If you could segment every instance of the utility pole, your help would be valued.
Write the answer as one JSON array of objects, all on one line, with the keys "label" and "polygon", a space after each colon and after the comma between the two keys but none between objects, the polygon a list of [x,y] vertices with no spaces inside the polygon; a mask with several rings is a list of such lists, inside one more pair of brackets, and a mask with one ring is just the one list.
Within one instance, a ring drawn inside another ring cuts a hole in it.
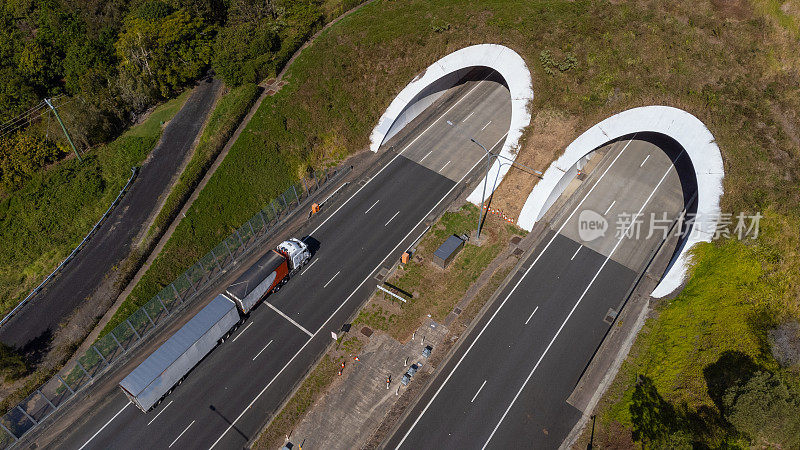
[{"label": "utility pole", "polygon": [[82,162],[82,159],[70,136],[57,111],[51,103],[49,97],[44,99],[45,102],[53,112],[65,135],[67,140],[71,146],[76,155],[78,159]]}]

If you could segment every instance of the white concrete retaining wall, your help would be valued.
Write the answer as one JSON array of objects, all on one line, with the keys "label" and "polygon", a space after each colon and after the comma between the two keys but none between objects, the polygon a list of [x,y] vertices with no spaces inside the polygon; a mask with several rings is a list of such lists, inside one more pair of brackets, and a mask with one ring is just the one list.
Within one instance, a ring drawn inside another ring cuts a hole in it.
[{"label": "white concrete retaining wall", "polygon": [[[531,117],[528,111],[528,103],[533,97],[532,81],[530,73],[523,59],[513,50],[497,44],[481,44],[461,49],[444,57],[430,66],[407,85],[390,104],[371,134],[371,150],[376,152],[384,141],[392,136],[438,98],[447,86],[443,85],[449,82],[451,86],[472,67],[487,67],[496,70],[505,80],[509,88],[512,104],[512,113],[510,127],[500,154],[513,160],[516,156],[516,149],[523,130],[530,122]],[[510,164],[502,164],[497,159],[489,174],[490,187],[486,193],[487,198],[494,189],[494,179],[499,183],[510,168]],[[474,203],[481,203],[482,182],[467,199]],[[488,147],[495,143],[482,143]]]},{"label": "white concrete retaining wall", "polygon": [[681,285],[686,275],[689,249],[698,242],[711,242],[720,213],[719,201],[723,191],[722,181],[724,174],[722,157],[712,134],[700,120],[687,112],[676,108],[664,106],[647,106],[628,110],[608,118],[590,128],[569,145],[562,156],[549,167],[530,194],[520,214],[518,225],[527,230],[531,230],[535,222],[542,217],[566,185],[560,181],[580,158],[611,140],[638,132],[654,132],[666,135],[677,141],[685,150],[693,164],[697,181],[697,218],[688,237],[662,279],[651,295],[655,297],[662,297],[671,293]]}]

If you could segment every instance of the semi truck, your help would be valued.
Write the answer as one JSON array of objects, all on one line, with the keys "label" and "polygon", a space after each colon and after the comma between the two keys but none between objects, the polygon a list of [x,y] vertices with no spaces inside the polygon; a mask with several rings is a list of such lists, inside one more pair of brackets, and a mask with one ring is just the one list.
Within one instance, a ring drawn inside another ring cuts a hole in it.
[{"label": "semi truck", "polygon": [[222,293],[217,296],[122,380],[118,385],[132,403],[144,412],[148,412],[185,379],[189,372],[219,344],[223,342],[248,316],[254,307],[267,295],[278,290],[289,278],[300,270],[311,258],[311,253],[307,245],[299,239],[293,238],[282,243],[262,257]]}]

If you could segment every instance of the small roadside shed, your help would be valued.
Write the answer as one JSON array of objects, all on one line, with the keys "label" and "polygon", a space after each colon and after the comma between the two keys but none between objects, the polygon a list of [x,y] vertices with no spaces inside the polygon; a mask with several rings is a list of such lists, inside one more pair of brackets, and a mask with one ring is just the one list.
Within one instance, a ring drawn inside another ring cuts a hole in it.
[{"label": "small roadside shed", "polygon": [[451,235],[434,253],[433,262],[444,270],[464,246],[464,240],[456,235]]}]

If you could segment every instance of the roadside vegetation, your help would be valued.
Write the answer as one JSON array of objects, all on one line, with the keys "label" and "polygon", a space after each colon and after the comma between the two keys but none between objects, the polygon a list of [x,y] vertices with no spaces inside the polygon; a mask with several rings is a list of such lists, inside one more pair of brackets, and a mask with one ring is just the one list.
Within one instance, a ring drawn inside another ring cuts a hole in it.
[{"label": "roadside vegetation", "polygon": [[[754,391],[769,393],[782,408],[794,408],[798,366],[780,366],[773,357],[775,347],[768,338],[773,329],[800,319],[800,288],[797,237],[800,226],[800,117],[800,59],[797,49],[800,8],[796,0],[634,2],[556,1],[375,0],[322,33],[294,62],[284,78],[290,83],[265,101],[188,213],[130,301],[143,303],[306,170],[366,148],[371,129],[394,96],[418,73],[447,53],[472,44],[490,42],[506,45],[519,53],[531,68],[536,95],[531,108],[535,120],[550,120],[573,136],[612,114],[638,105],[663,104],[684,108],[708,125],[723,153],[726,173],[722,207],[725,212],[763,212],[766,231],[756,239],[739,243],[726,238],[696,250],[694,277],[677,299],[660,303],[608,397],[598,433],[656,446],[713,443],[778,445],[781,436],[760,435],[742,418],[757,417]],[[279,67],[280,51],[258,63],[239,63],[236,55],[252,52],[243,36],[263,25],[242,25],[240,29],[215,35],[245,49],[225,57],[245,81],[261,67]],[[283,11],[283,23],[321,23],[310,7]],[[742,378],[737,375],[725,352],[742,352],[756,367]],[[660,398],[676,412],[655,417],[643,406],[648,402],[669,409]],[[705,370],[721,370],[722,386],[709,384]],[[265,31],[253,41],[270,44],[274,38]],[[660,360],[669,361],[669,370],[656,373]],[[705,422],[683,419],[698,411]],[[269,13],[249,13],[240,16],[269,17]],[[657,433],[645,433],[650,419]],[[523,143],[523,149],[536,149],[536,144]],[[174,86],[171,77],[159,86]],[[299,47],[299,40],[283,40]]]},{"label": "roadside vegetation", "polygon": [[219,99],[208,120],[192,157],[181,174],[176,184],[172,188],[162,208],[148,231],[148,236],[158,235],[170,224],[219,154],[246,114],[259,95],[259,88],[253,84],[245,84],[230,90]]},{"label": "roadside vegetation", "polygon": [[131,168],[140,164],[159,140],[164,124],[174,116],[188,96],[188,92],[156,108],[146,120],[107,145],[100,146],[84,157],[83,163],[72,157],[48,170],[35,173],[25,184],[11,196],[0,200],[0,302],[0,310],[6,312],[12,308],[71,252],[102,215],[131,176]]}]

